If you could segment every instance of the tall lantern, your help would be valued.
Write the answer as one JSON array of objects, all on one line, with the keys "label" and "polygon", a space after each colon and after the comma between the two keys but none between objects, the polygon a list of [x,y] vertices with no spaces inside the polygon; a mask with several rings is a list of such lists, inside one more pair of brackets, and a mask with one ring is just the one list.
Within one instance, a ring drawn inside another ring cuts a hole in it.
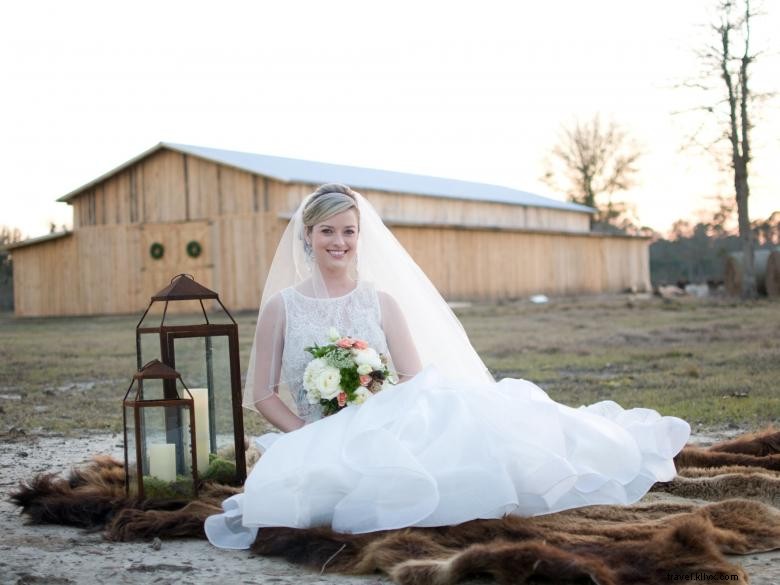
[{"label": "tall lantern", "polygon": [[[191,275],[181,274],[174,277],[169,285],[154,295],[136,328],[137,361],[139,365],[146,359],[159,356],[164,363],[178,371],[187,383],[194,402],[198,459],[197,466],[201,478],[240,486],[246,478],[246,468],[237,323],[221,302],[217,293],[196,282]],[[175,395],[175,381],[168,381],[165,386],[166,397]]]},{"label": "tall lantern", "polygon": [[[130,497],[163,499],[196,497],[198,487],[196,430],[194,402],[178,372],[157,360],[151,360],[136,373],[124,397],[123,406],[125,473],[126,492]],[[175,395],[171,396],[166,386],[171,386]],[[176,381],[181,383],[183,390],[179,392]]]}]

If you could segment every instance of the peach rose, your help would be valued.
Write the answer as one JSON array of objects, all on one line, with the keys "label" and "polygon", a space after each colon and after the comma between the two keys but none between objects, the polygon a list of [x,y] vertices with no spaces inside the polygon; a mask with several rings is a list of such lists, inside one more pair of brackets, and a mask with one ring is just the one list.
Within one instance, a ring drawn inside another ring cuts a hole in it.
[{"label": "peach rose", "polygon": [[354,344],[354,348],[362,350],[368,348],[368,344],[366,341],[362,340],[355,340]]},{"label": "peach rose", "polygon": [[348,349],[352,348],[354,341],[350,338],[347,337],[339,339],[336,343],[336,345],[341,348]]},{"label": "peach rose", "polygon": [[369,375],[360,375],[359,378],[361,386],[367,386],[371,383],[372,379],[373,378]]},{"label": "peach rose", "polygon": [[343,407],[346,405],[347,397],[346,393],[342,391],[338,394],[337,399],[339,407]]}]

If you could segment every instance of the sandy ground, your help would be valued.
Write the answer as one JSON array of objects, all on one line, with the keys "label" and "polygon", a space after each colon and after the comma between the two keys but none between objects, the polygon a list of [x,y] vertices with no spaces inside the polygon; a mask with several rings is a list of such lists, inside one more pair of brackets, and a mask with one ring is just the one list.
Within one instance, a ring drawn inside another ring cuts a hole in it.
[{"label": "sandy ground", "polygon": [[[202,583],[298,585],[361,583],[365,585],[387,584],[391,581],[383,576],[358,577],[312,572],[279,560],[251,557],[247,551],[224,551],[213,548],[203,540],[163,540],[157,551],[151,542],[133,543],[113,543],[103,540],[99,533],[87,533],[79,529],[55,526],[27,526],[16,507],[8,502],[9,494],[20,481],[40,472],[62,470],[83,463],[93,454],[106,453],[122,458],[121,435],[92,435],[86,438],[36,437],[0,438],[0,521],[3,528],[0,543],[0,584],[39,584],[56,585],[88,583],[178,584]],[[754,585],[780,585],[780,551],[733,558],[745,566]],[[696,441],[704,444],[723,438],[724,434],[698,435]]]},{"label": "sandy ground", "polygon": [[58,437],[24,438],[0,443],[0,524],[4,527],[0,541],[0,584],[44,584],[51,585],[108,583],[117,584],[154,584],[158,585],[214,583],[235,584],[254,583],[274,585],[356,583],[370,585],[392,583],[389,579],[377,577],[354,578],[341,575],[320,575],[282,561],[250,556],[247,551],[221,551],[200,540],[163,540],[158,551],[150,543],[114,543],[105,541],[99,533],[87,533],[80,529],[56,526],[27,526],[16,507],[8,502],[9,495],[19,481],[40,472],[63,470],[87,461],[92,454],[107,453],[122,459],[121,435],[93,435],[87,438],[69,439]]}]

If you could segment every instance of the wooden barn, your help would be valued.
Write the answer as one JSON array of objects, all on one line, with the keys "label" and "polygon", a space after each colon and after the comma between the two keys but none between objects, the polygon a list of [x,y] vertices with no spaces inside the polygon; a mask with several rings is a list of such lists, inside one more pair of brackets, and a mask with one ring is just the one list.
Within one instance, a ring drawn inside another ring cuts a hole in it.
[{"label": "wooden barn", "polygon": [[370,200],[398,238],[448,300],[516,298],[535,293],[559,294],[592,293],[649,289],[648,239],[590,233],[591,209],[503,187],[447,179],[176,144],[163,142],[59,199],[73,206],[73,231],[20,242],[12,246],[15,313],[20,316],[138,313],[174,274],[186,272],[217,292],[231,310],[257,309],[269,262],[284,228],[301,199],[323,182],[340,182],[352,186]]}]

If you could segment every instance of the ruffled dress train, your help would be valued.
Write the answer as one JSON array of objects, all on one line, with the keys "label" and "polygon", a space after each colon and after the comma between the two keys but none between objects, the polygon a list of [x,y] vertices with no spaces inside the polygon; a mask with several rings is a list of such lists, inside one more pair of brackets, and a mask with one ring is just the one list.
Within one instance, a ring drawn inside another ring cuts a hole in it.
[{"label": "ruffled dress train", "polygon": [[298,527],[329,526],[339,532],[360,533],[405,527],[451,525],[478,518],[499,518],[509,514],[532,516],[597,504],[632,504],[641,498],[655,482],[671,480],[676,474],[673,458],[687,442],[691,430],[685,421],[642,408],[626,410],[610,400],[575,409],[552,401],[544,391],[526,380],[509,379],[475,386],[446,380],[435,367],[429,367],[410,380],[379,393],[360,406],[354,406],[290,433],[264,435],[257,440],[265,452],[246,481],[244,492],[223,502],[224,513],[207,518],[204,529],[211,543],[222,548],[244,549],[251,545],[260,526]]}]

